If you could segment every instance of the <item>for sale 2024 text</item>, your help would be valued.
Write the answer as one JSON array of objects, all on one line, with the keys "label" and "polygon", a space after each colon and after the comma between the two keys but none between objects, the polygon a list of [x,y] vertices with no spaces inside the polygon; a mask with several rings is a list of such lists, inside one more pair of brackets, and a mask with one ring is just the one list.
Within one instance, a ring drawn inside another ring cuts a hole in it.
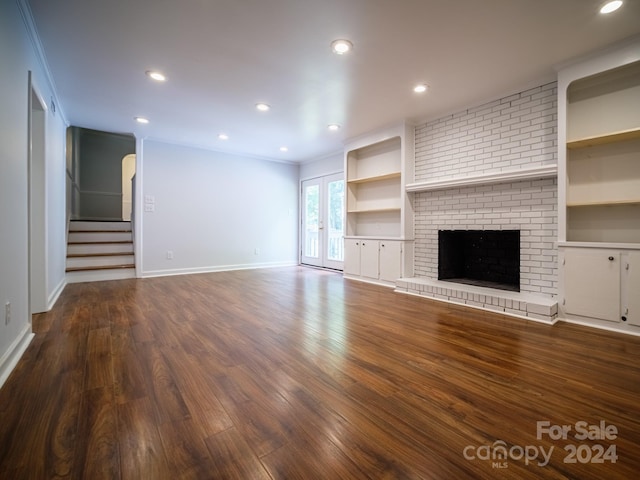
[{"label": "for sale 2024 text", "polygon": [[[616,440],[618,435],[618,430],[616,426],[602,420],[597,424],[590,424],[585,421],[579,421],[572,425],[561,425],[553,424],[549,421],[537,421],[536,436],[539,441],[546,436],[553,440],[567,440],[571,437],[576,440],[581,441],[589,440],[594,441],[605,441],[610,442]],[[591,444],[583,443],[578,445],[568,444],[564,448],[568,453],[564,459],[564,463],[617,463],[616,444]]]}]

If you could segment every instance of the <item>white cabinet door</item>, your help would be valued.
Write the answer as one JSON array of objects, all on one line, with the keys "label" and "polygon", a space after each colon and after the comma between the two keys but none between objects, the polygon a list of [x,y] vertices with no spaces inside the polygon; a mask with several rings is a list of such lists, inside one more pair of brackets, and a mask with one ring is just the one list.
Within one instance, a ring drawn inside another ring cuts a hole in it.
[{"label": "white cabinet door", "polygon": [[362,276],[372,279],[378,279],[379,271],[379,256],[378,252],[379,242],[375,240],[361,240],[360,261],[360,272]]},{"label": "white cabinet door", "polygon": [[354,239],[344,239],[344,274],[355,276],[360,276],[360,268],[361,264],[360,257],[361,241]]},{"label": "white cabinet door", "polygon": [[620,309],[620,252],[608,250],[577,250],[568,249],[565,253],[564,273],[565,277],[565,309],[567,313],[593,318],[619,322],[621,314]]},{"label": "white cabinet door", "polygon": [[380,241],[379,256],[379,271],[380,279],[385,281],[394,282],[401,277],[401,264],[402,244],[398,241]]},{"label": "white cabinet door", "polygon": [[640,326],[640,252],[629,252],[628,256],[629,262],[629,269],[627,279],[627,303],[628,313],[627,315],[628,323],[632,325]]}]

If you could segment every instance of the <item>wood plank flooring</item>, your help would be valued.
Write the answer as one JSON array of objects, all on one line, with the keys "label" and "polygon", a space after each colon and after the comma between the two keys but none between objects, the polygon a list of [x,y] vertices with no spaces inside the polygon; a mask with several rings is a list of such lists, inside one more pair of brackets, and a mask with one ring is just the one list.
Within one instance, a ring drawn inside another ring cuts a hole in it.
[{"label": "wood plank flooring", "polygon": [[[52,311],[34,317],[35,339],[0,392],[0,479],[45,479],[437,479],[496,478],[517,479],[632,479],[640,473],[640,338],[566,324],[548,326],[395,293],[390,289],[343,279],[340,274],[296,267],[68,285]],[[616,438],[576,439],[582,425],[615,425]],[[538,434],[538,421],[571,426],[565,439]],[[545,465],[541,448],[552,455]]]}]

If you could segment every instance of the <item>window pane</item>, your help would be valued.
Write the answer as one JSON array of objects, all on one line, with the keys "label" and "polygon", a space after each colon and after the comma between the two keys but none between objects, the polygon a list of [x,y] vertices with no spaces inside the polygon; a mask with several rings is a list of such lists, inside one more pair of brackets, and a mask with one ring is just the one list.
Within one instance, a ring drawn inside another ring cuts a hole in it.
[{"label": "window pane", "polygon": [[328,183],[328,229],[328,243],[327,256],[328,260],[337,261],[343,261],[344,255],[343,226],[344,228],[344,181],[340,180]]},{"label": "window pane", "polygon": [[305,241],[304,248],[304,255],[313,258],[318,258],[318,246],[319,198],[319,185],[312,185],[305,188],[305,193],[304,198],[305,224],[304,237]]}]

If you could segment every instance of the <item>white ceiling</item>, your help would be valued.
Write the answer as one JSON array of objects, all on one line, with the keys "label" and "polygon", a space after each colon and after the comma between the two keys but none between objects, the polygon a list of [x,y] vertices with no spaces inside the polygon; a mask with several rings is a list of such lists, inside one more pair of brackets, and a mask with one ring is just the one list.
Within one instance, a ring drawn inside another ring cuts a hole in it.
[{"label": "white ceiling", "polygon": [[[640,33],[640,0],[627,0],[620,10],[605,17],[597,12],[605,0],[105,0],[28,0],[66,118],[73,125],[266,158],[296,162],[313,159],[342,150],[344,140],[402,120],[417,121],[432,119],[555,79],[554,66]],[[338,57],[329,50],[332,39],[347,38],[356,46],[351,54]],[[168,79],[164,84],[153,83],[144,73],[152,68],[164,72]],[[416,95],[411,88],[422,81],[430,86],[428,93]],[[272,111],[261,113],[254,109],[257,102],[269,102]],[[136,125],[134,116],[149,117],[149,125]],[[342,124],[340,132],[327,132],[328,123]],[[231,137],[225,142],[216,137],[220,131]],[[290,148],[286,154],[278,150],[283,144]]]}]

